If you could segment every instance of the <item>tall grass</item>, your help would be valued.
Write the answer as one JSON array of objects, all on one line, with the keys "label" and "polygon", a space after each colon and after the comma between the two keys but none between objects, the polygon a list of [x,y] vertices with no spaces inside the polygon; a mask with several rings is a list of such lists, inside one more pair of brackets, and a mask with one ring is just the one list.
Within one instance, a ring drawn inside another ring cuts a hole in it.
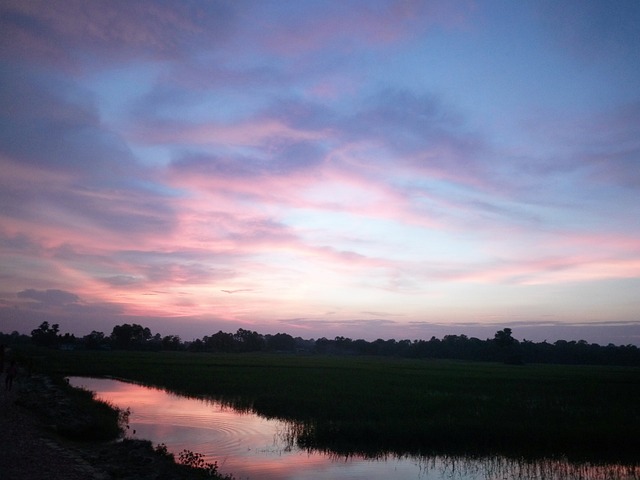
[{"label": "tall grass", "polygon": [[192,396],[212,396],[241,408],[251,408],[261,415],[299,421],[297,441],[304,447],[343,453],[361,453],[376,455],[387,453],[456,454],[559,455],[587,459],[636,459],[635,444],[640,426],[640,411],[636,408],[640,393],[640,369],[627,367],[567,366],[540,365],[512,366],[496,364],[394,359],[386,358],[304,356],[255,354],[240,355],[198,354],[179,352],[40,352],[36,365],[61,374],[119,377],[165,388]]}]

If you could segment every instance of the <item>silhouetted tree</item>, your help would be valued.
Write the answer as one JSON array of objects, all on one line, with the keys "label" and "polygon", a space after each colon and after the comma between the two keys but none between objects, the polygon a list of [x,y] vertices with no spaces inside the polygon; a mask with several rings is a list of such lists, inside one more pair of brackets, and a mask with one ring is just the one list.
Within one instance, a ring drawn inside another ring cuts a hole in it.
[{"label": "silhouetted tree", "polygon": [[31,335],[32,342],[37,345],[50,347],[55,346],[59,343],[59,324],[54,324],[50,327],[48,322],[44,321],[37,329],[32,330]]},{"label": "silhouetted tree", "polygon": [[235,343],[234,341],[234,337],[231,333],[227,333],[220,331],[219,332],[209,337],[205,336],[203,339],[204,346],[206,351],[223,352],[233,352]]},{"label": "silhouetted tree", "polygon": [[195,340],[191,342],[188,346],[188,351],[199,352],[204,351],[205,347],[204,348],[204,343],[202,339],[195,339]]},{"label": "silhouetted tree", "polygon": [[176,351],[181,349],[181,340],[179,336],[175,335],[170,335],[163,337],[161,342],[163,350],[169,350]]},{"label": "silhouetted tree", "polygon": [[136,324],[123,324],[114,327],[111,334],[111,339],[115,348],[130,349],[144,348],[148,340],[152,338],[152,334],[149,328]]},{"label": "silhouetted tree", "polygon": [[494,343],[500,348],[499,355],[500,359],[506,363],[510,364],[519,365],[523,363],[522,357],[518,349],[518,341],[512,337],[512,331],[510,328],[506,328],[497,332],[494,337]]},{"label": "silhouetted tree", "polygon": [[265,343],[264,339],[261,335],[254,331],[251,331],[240,328],[233,337],[235,342],[235,346],[238,351],[244,352],[248,352],[259,351],[264,349]]},{"label": "silhouetted tree", "polygon": [[[157,350],[163,349],[168,350],[188,349],[194,351],[226,352],[279,351],[315,352],[319,354],[399,356],[413,358],[457,359],[479,361],[503,361],[507,363],[520,364],[524,362],[535,363],[626,365],[640,366],[640,348],[634,345],[623,346],[590,344],[586,340],[573,341],[559,340],[552,344],[546,341],[535,343],[526,339],[520,342],[514,338],[510,327],[497,331],[492,339],[482,340],[461,335],[447,335],[441,340],[435,337],[428,340],[388,340],[378,339],[372,342],[361,339],[355,340],[339,335],[332,340],[324,338],[306,340],[283,333],[264,336],[254,331],[240,329],[234,334],[220,331],[212,336],[207,336],[189,343],[183,343],[178,335],[152,335],[149,329],[136,324],[117,325],[108,337],[101,332],[94,331],[81,339],[86,348],[103,348],[111,346],[115,348]],[[13,344],[20,342],[52,347],[77,343],[75,335],[67,333],[60,335],[58,324],[50,325],[45,321],[36,329],[32,330],[31,337],[14,332],[10,335],[0,332],[0,343]]]},{"label": "silhouetted tree", "polygon": [[317,353],[322,353],[320,354],[329,353],[331,346],[331,341],[324,337],[320,337],[322,338],[317,339],[315,343],[315,346],[314,351]]},{"label": "silhouetted tree", "polygon": [[494,341],[499,347],[504,348],[508,347],[514,344],[516,340],[512,336],[512,330],[509,328],[505,328],[496,332],[494,336]]},{"label": "silhouetted tree", "polygon": [[89,334],[83,337],[82,341],[87,349],[103,349],[107,347],[109,342],[109,338],[105,336],[103,332],[99,332],[94,330]]},{"label": "silhouetted tree", "polygon": [[18,345],[23,344],[21,345],[32,343],[32,338],[27,335],[21,334],[15,330],[10,333],[4,333],[0,332],[0,344],[4,344],[5,346],[14,345]]},{"label": "silhouetted tree", "polygon": [[296,347],[296,341],[291,335],[284,333],[278,333],[274,335],[269,335],[265,337],[267,349],[273,351],[295,351]]}]

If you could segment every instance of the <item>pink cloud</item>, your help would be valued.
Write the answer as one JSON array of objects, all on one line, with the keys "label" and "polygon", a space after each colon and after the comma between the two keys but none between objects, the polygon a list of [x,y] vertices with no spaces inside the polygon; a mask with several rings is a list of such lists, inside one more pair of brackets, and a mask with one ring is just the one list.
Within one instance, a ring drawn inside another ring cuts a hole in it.
[{"label": "pink cloud", "polygon": [[[267,197],[260,197],[256,206],[229,205],[233,210],[221,211],[216,195],[204,195],[199,199],[185,200],[183,204],[185,214],[179,221],[180,227],[175,234],[174,241],[184,248],[203,249],[201,253],[204,257],[214,249],[223,252],[232,252],[236,255],[252,256],[262,252],[266,253],[284,251],[320,262],[324,260],[341,265],[352,265],[365,264],[380,267],[381,261],[353,252],[340,250],[324,245],[309,245],[302,240],[295,229],[276,221],[268,216],[260,215],[261,203]],[[264,182],[260,188],[266,188]]]},{"label": "pink cloud", "polygon": [[[194,212],[207,209],[206,204],[215,204],[217,212],[227,212],[242,217],[253,210],[261,212],[267,204],[275,216],[287,209],[307,209],[330,212],[343,212],[355,216],[384,219],[396,222],[407,222],[415,225],[436,226],[434,218],[414,209],[410,198],[402,189],[389,186],[383,170],[376,174],[374,166],[369,173],[358,172],[354,169],[344,169],[342,165],[335,165],[332,161],[319,164],[311,169],[280,174],[268,175],[227,176],[224,171],[205,174],[207,166],[203,164],[205,170],[176,167],[169,172],[169,180],[174,187],[201,192],[195,197],[202,196],[201,200],[188,207]],[[236,200],[246,200],[239,205]]]},{"label": "pink cloud", "polygon": [[[295,118],[278,119],[263,116],[233,125],[215,124],[165,126],[158,130],[151,129],[138,132],[137,138],[146,142],[199,143],[214,147],[247,146],[258,149],[254,158],[221,154],[204,155],[198,159],[173,162],[169,172],[169,180],[175,187],[192,188],[228,194],[237,198],[243,196],[252,200],[301,208],[317,208],[331,210],[347,209],[355,214],[410,218],[413,223],[433,225],[434,219],[426,217],[424,211],[415,211],[414,197],[416,193],[423,198],[431,196],[425,191],[408,193],[403,182],[427,176],[433,181],[439,179],[466,183],[484,188],[484,182],[472,169],[472,152],[463,146],[445,146],[447,153],[443,153],[438,145],[443,141],[447,144],[446,136],[434,139],[434,145],[419,153],[400,155],[388,149],[384,136],[372,137],[377,133],[359,125],[355,139],[348,138],[351,132],[325,128],[321,122],[310,128],[290,126]],[[282,160],[282,146],[291,142],[313,142],[327,145],[327,150],[323,161],[321,152],[313,153],[311,157],[293,156],[284,164]],[[347,205],[312,197],[313,187],[330,193],[334,188],[355,191]],[[366,202],[357,202],[357,192],[362,192]],[[397,187],[390,184],[395,181],[401,181]],[[439,204],[447,201],[438,197]],[[345,124],[358,122],[342,120]],[[379,159],[380,151],[386,158]],[[384,129],[383,123],[376,129]],[[365,138],[357,139],[365,133]],[[315,157],[319,160],[310,162]]]},{"label": "pink cloud", "polygon": [[436,279],[456,283],[509,284],[531,285],[544,284],[558,284],[576,282],[588,282],[608,279],[631,278],[636,278],[640,269],[640,259],[601,258],[597,256],[584,255],[569,257],[541,257],[532,259],[522,258],[516,258],[508,260],[500,260],[479,264],[442,264],[425,268],[429,273],[425,274],[426,278]]}]

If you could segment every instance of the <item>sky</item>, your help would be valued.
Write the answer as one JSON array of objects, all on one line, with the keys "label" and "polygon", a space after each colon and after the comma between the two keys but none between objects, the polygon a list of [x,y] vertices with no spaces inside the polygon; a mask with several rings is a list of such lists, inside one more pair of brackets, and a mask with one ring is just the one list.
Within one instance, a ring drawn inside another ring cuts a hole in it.
[{"label": "sky", "polygon": [[640,1],[576,1],[251,0],[223,1],[0,0],[0,331],[28,333],[44,320],[80,337],[96,330],[109,334],[116,324],[137,323],[163,335],[175,334],[186,340],[242,328],[265,334],[286,333],[304,338],[425,339],[452,334],[491,338],[498,329],[512,327],[514,338],[551,342],[561,339],[640,346]]}]

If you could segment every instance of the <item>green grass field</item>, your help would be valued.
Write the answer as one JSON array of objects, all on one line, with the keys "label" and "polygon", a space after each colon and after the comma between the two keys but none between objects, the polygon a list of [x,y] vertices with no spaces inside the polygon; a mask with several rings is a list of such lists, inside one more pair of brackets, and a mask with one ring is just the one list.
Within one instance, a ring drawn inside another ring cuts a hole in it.
[{"label": "green grass field", "polygon": [[499,364],[395,359],[376,357],[344,357],[283,355],[201,354],[178,352],[102,352],[86,351],[68,352],[37,350],[32,353],[35,369],[67,375],[114,376],[195,396],[208,395],[242,408],[250,408],[262,415],[300,421],[298,442],[301,446],[343,453],[355,452],[376,455],[385,453],[450,454],[480,455],[497,453],[515,456],[567,455],[571,458],[595,460],[630,460],[639,456],[635,444],[640,427],[640,369],[622,367],[566,366],[542,365],[511,366]]}]

